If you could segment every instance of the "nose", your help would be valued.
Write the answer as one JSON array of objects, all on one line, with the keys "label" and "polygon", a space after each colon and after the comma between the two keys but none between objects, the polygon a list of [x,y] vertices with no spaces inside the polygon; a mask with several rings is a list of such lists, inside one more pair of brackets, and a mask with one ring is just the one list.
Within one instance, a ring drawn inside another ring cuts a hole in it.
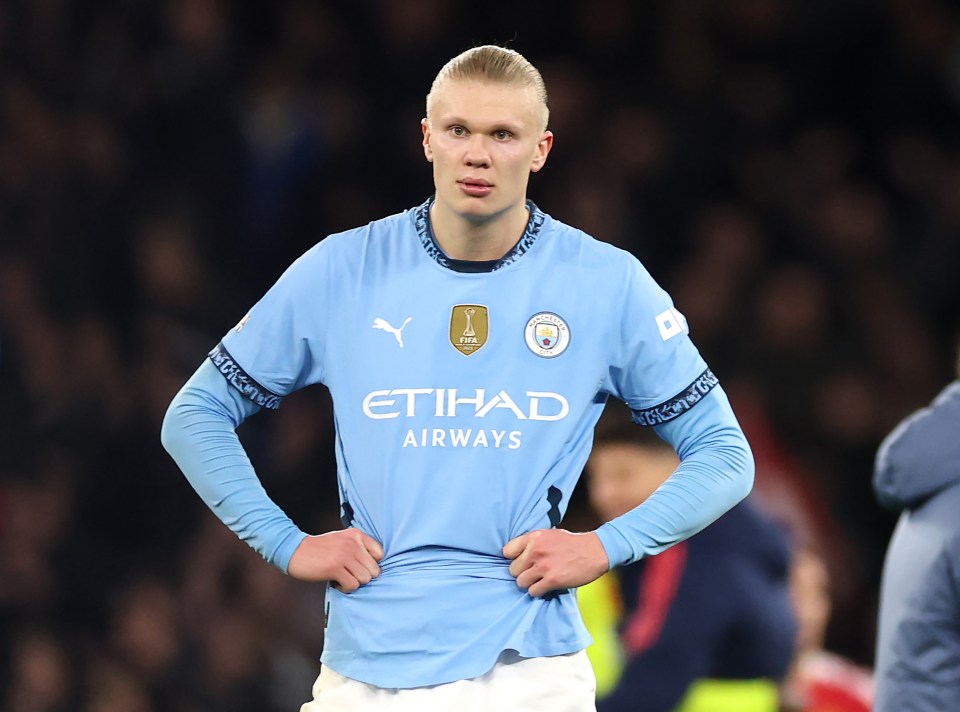
[{"label": "nose", "polygon": [[474,167],[488,167],[490,164],[490,154],[487,147],[486,141],[486,137],[481,134],[474,134],[470,138],[466,146],[464,156],[464,161],[467,166]]}]

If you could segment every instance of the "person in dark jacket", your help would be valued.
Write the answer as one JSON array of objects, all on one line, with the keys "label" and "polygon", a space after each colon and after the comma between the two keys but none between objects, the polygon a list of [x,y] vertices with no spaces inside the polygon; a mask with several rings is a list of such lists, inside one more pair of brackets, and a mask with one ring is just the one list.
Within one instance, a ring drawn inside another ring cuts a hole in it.
[{"label": "person in dark jacket", "polygon": [[[795,650],[796,622],[789,591],[790,546],[785,532],[748,497],[717,520],[711,527],[657,555],[613,571],[578,592],[581,609],[596,646],[588,650],[598,679],[598,712],[704,712],[774,712],[778,707],[778,685],[786,674]],[[603,519],[613,518],[641,502],[674,471],[679,461],[673,450],[657,437],[631,424],[608,416],[597,432],[593,454],[588,465],[588,494],[594,510]]]},{"label": "person in dark jacket", "polygon": [[903,511],[887,550],[882,580],[876,652],[876,693],[875,712],[941,712],[960,709],[960,379],[949,384],[929,405],[905,419],[885,439],[878,450],[873,485],[880,504]]}]

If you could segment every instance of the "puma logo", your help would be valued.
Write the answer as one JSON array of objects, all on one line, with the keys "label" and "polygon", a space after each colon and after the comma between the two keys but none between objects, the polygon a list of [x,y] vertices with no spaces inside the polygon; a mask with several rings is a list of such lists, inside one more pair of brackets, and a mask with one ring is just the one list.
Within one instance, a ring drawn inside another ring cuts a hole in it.
[{"label": "puma logo", "polygon": [[403,344],[402,331],[413,318],[408,316],[399,329],[394,327],[383,319],[378,317],[374,321],[372,325],[373,328],[380,329],[393,334],[396,338],[400,348],[403,348]]}]

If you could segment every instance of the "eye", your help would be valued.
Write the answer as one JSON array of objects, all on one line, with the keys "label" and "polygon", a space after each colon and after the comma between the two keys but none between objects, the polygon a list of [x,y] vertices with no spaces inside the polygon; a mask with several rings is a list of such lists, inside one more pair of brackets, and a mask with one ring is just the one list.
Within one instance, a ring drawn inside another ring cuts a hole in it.
[{"label": "eye", "polygon": [[464,137],[468,134],[465,128],[461,126],[452,126],[449,130],[452,135],[456,137]]},{"label": "eye", "polygon": [[513,136],[511,132],[502,129],[494,132],[493,137],[498,141],[504,141],[509,140]]}]

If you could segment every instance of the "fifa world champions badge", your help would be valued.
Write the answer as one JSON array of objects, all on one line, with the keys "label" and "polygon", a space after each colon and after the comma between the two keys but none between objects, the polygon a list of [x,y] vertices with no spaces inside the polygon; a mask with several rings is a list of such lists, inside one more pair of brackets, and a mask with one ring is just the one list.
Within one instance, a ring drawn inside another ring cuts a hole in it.
[{"label": "fifa world champions badge", "polygon": [[449,335],[450,343],[465,356],[469,356],[476,352],[486,344],[489,333],[489,317],[488,306],[474,304],[461,304],[453,306],[451,312]]},{"label": "fifa world champions badge", "polygon": [[528,321],[525,328],[525,340],[527,345],[534,354],[544,358],[553,358],[563,353],[567,348],[570,342],[570,331],[566,322],[559,316],[551,312],[539,312],[531,317]]}]

